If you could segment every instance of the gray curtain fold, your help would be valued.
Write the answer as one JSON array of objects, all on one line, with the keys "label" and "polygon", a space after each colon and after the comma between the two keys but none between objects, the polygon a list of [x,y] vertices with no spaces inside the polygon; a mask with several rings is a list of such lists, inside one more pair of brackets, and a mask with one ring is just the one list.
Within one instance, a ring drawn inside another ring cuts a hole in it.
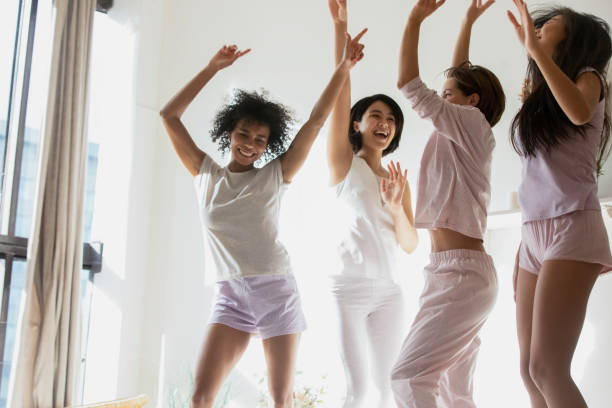
[{"label": "gray curtain fold", "polygon": [[19,326],[9,391],[8,408],[58,408],[73,404],[80,371],[80,300],[79,289],[82,264],[82,225],[87,151],[87,136],[86,132],[88,84],[92,29],[96,0],[54,0],[55,14],[53,45],[46,116],[41,141],[37,191],[32,233],[29,241],[27,277],[24,297],[25,301]]}]

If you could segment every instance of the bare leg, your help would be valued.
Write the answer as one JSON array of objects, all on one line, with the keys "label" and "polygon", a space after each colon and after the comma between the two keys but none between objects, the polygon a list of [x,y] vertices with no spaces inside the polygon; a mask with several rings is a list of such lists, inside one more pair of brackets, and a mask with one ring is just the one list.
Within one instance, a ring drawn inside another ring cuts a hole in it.
[{"label": "bare leg", "polygon": [[290,334],[288,335],[278,336],[263,340],[263,346],[268,368],[269,387],[275,408],[292,408],[293,380],[297,353],[297,349],[299,344],[300,334]]},{"label": "bare leg", "polygon": [[571,362],[584,322],[589,296],[601,269],[600,265],[574,261],[548,261],[543,263],[536,289],[534,306],[530,361],[530,370],[531,376],[545,399],[549,408],[587,408],[586,403],[571,376]]},{"label": "bare leg", "polygon": [[529,368],[530,364],[530,356],[532,329],[533,306],[538,276],[519,268],[516,292],[516,309],[517,331],[520,353],[520,371],[522,379],[530,397],[532,408],[547,408],[546,402],[543,396],[531,377]]},{"label": "bare leg", "polygon": [[215,398],[223,382],[244,352],[249,342],[250,337],[250,333],[237,330],[225,325],[219,324],[211,324],[209,327],[198,364],[195,379],[195,387],[191,401],[191,408],[212,408]]}]

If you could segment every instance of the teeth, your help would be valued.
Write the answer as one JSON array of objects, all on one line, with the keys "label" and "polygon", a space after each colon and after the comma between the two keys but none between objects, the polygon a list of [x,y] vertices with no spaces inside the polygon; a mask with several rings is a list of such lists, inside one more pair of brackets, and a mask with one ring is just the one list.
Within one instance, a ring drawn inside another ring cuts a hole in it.
[{"label": "teeth", "polygon": [[241,149],[239,147],[238,150],[243,156],[248,157],[252,157],[256,154],[254,152],[248,153],[247,153]]}]

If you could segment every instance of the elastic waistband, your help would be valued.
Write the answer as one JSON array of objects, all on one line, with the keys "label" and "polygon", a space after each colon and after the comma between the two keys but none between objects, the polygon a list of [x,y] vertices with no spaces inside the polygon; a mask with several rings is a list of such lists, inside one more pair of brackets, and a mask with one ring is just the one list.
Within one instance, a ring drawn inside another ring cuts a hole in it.
[{"label": "elastic waistband", "polygon": [[487,252],[465,249],[456,249],[445,251],[430,253],[430,263],[435,265],[452,263],[464,261],[478,261],[489,267],[494,268],[494,263],[492,258]]}]

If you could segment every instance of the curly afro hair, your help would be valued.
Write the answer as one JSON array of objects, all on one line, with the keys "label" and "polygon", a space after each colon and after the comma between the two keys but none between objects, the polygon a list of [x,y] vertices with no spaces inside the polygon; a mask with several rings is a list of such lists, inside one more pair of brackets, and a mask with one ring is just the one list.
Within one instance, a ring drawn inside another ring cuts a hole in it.
[{"label": "curly afro hair", "polygon": [[236,89],[230,102],[226,104],[217,112],[213,121],[213,126],[210,132],[213,142],[218,142],[220,152],[227,153],[230,149],[230,134],[234,129],[239,121],[244,119],[255,123],[268,125],[270,133],[267,145],[263,155],[264,160],[271,160],[285,152],[287,143],[290,139],[289,134],[295,122],[292,111],[287,107],[269,100],[267,94],[263,91],[259,93],[255,91],[251,92]]}]

